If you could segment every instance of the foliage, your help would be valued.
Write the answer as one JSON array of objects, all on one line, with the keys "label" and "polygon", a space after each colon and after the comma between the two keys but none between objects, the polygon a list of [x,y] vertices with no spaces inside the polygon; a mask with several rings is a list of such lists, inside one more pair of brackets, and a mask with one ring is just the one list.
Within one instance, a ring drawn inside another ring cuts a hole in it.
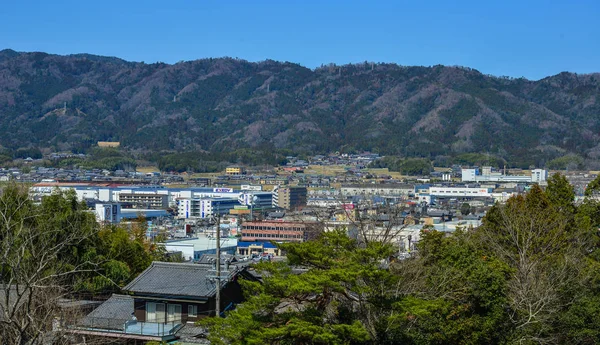
[{"label": "foliage", "polygon": [[471,166],[483,166],[502,167],[506,162],[501,158],[496,157],[492,155],[479,153],[464,153],[452,158],[452,162],[455,164]]},{"label": "foliage", "polygon": [[552,160],[547,163],[547,168],[555,170],[577,170],[583,168],[584,161],[582,157],[575,155],[567,155],[565,156],[559,157]]},{"label": "foliage", "polygon": [[228,165],[235,164],[241,164],[254,166],[265,164],[272,165],[285,164],[285,151],[265,150],[254,150],[241,149],[229,152],[216,152],[212,153],[200,152],[194,152],[176,153],[161,155],[157,157],[149,156],[151,160],[156,159],[160,170],[164,171],[185,172],[183,171],[194,172],[216,172],[223,171]]},{"label": "foliage", "polygon": [[201,323],[209,327],[211,342],[218,344],[287,344],[296,343],[395,344],[594,344],[600,342],[600,323],[596,320],[600,312],[600,235],[600,202],[590,198],[576,206],[573,190],[564,176],[558,174],[550,177],[546,191],[535,184],[527,194],[511,198],[504,204],[497,204],[488,212],[481,227],[467,230],[459,229],[451,235],[430,229],[422,230],[417,253],[413,257],[394,260],[393,247],[374,241],[363,243],[353,241],[342,231],[325,232],[318,239],[298,244],[278,244],[287,254],[287,262],[262,263],[255,267],[263,276],[263,283],[242,281],[248,300],[224,318],[206,320]]},{"label": "foliage", "polygon": [[122,226],[100,226],[92,213],[87,210],[86,204],[78,201],[74,191],[62,192],[58,190],[43,199],[39,205],[31,201],[25,188],[12,184],[4,188],[0,197],[0,293],[3,297],[0,301],[2,343],[19,344],[31,344],[48,343],[45,335],[53,329],[55,320],[58,315],[67,323],[65,311],[60,309],[58,302],[61,298],[82,292],[93,293],[106,293],[118,290],[145,269],[154,260],[165,260],[165,249],[145,239],[145,220],[141,219],[130,228]]},{"label": "foliage", "polygon": [[[361,343],[370,339],[375,335],[375,325],[364,321],[370,316],[377,315],[389,299],[389,292],[377,288],[377,284],[386,283],[394,286],[394,276],[380,266],[381,260],[390,256],[392,248],[375,243],[365,248],[359,248],[354,240],[350,239],[341,230],[322,234],[316,241],[299,244],[280,244],[281,249],[286,250],[289,263],[265,263],[258,267],[264,274],[264,284],[252,283],[245,283],[248,298],[248,302],[228,314],[228,318],[207,320],[205,324],[211,326],[210,340],[214,343],[269,343],[290,344],[294,343],[337,344]],[[306,271],[300,275],[290,269],[289,265],[305,267]]]},{"label": "foliage", "polygon": [[53,195],[44,199],[40,206],[29,200],[27,190],[15,185],[10,185],[2,191],[0,198],[0,252],[0,293],[3,297],[0,301],[1,320],[0,331],[3,343],[18,344],[37,344],[45,341],[44,334],[52,329],[53,319],[59,311],[56,301],[66,294],[79,275],[89,273],[93,268],[81,255],[96,232],[97,226],[93,215],[84,210],[84,205],[77,202],[74,192],[63,195]]},{"label": "foliage", "polygon": [[463,203],[460,208],[460,211],[462,215],[467,215],[471,213],[471,207],[469,203]]},{"label": "foliage", "polygon": [[387,168],[391,171],[397,171],[404,175],[415,176],[429,175],[433,171],[433,167],[430,160],[426,159],[411,158],[405,159],[400,158],[396,157],[388,156],[381,159],[376,160],[370,164],[370,168]]}]

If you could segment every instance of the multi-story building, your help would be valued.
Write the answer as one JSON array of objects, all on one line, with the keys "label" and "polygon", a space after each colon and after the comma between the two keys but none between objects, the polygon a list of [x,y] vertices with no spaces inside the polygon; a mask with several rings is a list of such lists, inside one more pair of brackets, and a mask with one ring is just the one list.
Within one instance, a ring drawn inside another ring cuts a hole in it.
[{"label": "multi-story building", "polygon": [[429,194],[436,197],[458,197],[462,198],[485,197],[492,197],[493,188],[479,187],[464,187],[442,186],[433,186],[429,188]]},{"label": "multi-story building", "polygon": [[538,183],[542,184],[546,182],[547,178],[547,171],[543,169],[535,169],[531,171],[531,175],[509,175],[499,172],[493,172],[491,167],[483,167],[481,171],[477,168],[469,169],[462,169],[462,182],[495,182]]},{"label": "multi-story building", "polygon": [[415,185],[403,184],[364,184],[360,185],[345,185],[341,187],[341,193],[346,196],[368,195],[371,196],[410,196],[414,195],[415,189]]},{"label": "multi-story building", "polygon": [[166,209],[168,206],[169,196],[165,194],[151,193],[118,193],[118,201],[122,203],[130,203],[140,208],[157,209]]},{"label": "multi-story building", "polygon": [[246,205],[250,207],[263,209],[266,208],[271,208],[273,203],[272,198],[273,200],[273,193],[269,192],[255,191],[244,191],[238,196],[238,200],[241,205]]},{"label": "multi-story building", "polygon": [[226,172],[225,170],[226,175],[233,176],[241,175],[245,174],[245,170],[243,167],[239,166],[230,166],[226,168]]},{"label": "multi-story building", "polygon": [[273,191],[273,206],[281,208],[288,210],[296,209],[300,207],[306,206],[307,202],[307,187],[283,187],[279,187]]},{"label": "multi-story building", "polygon": [[229,211],[240,205],[239,200],[232,198],[181,198],[177,200],[177,218],[183,219],[198,218],[209,218],[218,215],[224,215],[229,213]]},{"label": "multi-story building", "polygon": [[241,240],[245,242],[264,241],[287,242],[300,242],[304,241],[308,227],[306,223],[292,222],[280,222],[259,221],[255,222],[245,222],[242,226],[242,236]]}]

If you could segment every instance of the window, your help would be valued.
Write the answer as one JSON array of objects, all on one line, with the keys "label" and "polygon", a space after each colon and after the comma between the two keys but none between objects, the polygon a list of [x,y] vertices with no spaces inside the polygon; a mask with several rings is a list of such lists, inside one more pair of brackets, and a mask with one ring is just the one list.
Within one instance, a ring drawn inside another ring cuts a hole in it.
[{"label": "window", "polygon": [[161,303],[147,302],[146,305],[146,321],[149,322],[164,322],[165,320],[165,304]]},{"label": "window", "polygon": [[167,320],[168,322],[177,321],[181,321],[182,307],[180,304],[168,304],[168,309]]},{"label": "window", "polygon": [[197,317],[198,309],[196,305],[188,305],[188,317]]}]

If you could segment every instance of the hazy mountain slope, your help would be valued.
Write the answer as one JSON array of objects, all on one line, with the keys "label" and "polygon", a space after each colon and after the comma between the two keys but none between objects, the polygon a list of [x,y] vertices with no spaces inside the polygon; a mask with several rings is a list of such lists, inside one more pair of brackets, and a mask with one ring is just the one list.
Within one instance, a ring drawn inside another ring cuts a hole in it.
[{"label": "hazy mountain slope", "polygon": [[229,58],[196,60],[173,65],[134,63],[115,58],[86,55],[59,56],[40,53],[21,53],[5,50],[0,52],[0,144],[10,148],[29,146],[50,147],[57,150],[87,147],[99,140],[118,140],[130,148],[146,150],[198,150],[221,151],[247,146],[289,148],[297,151],[376,150],[385,153],[432,156],[469,152],[485,152],[497,154],[511,160],[533,155],[549,158],[572,151],[595,159],[600,154],[600,75],[579,75],[564,73],[537,81],[489,77],[471,69],[439,66],[429,67],[404,67],[392,64],[363,64],[325,67],[311,70],[295,64],[270,61],[254,63]]}]

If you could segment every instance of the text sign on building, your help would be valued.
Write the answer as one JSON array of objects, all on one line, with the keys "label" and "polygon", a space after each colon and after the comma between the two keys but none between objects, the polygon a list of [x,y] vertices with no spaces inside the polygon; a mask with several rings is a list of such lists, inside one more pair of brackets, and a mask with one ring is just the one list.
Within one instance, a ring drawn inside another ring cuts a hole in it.
[{"label": "text sign on building", "polygon": [[213,192],[218,193],[232,193],[233,191],[233,189],[231,188],[215,188],[214,187]]},{"label": "text sign on building", "polygon": [[262,187],[261,186],[247,185],[241,185],[241,190],[257,191],[261,191],[262,189]]}]

